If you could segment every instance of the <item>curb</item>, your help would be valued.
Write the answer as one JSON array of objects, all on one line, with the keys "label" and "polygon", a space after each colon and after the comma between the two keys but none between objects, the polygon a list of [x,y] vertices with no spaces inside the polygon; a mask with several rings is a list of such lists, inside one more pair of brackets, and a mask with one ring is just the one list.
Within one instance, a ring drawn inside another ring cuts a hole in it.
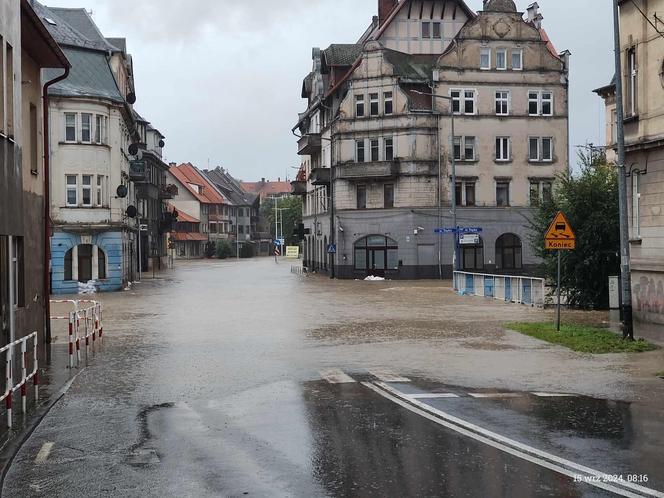
[{"label": "curb", "polygon": [[65,384],[58,392],[49,399],[48,403],[37,408],[32,415],[29,422],[25,424],[21,430],[16,433],[15,437],[10,438],[0,450],[0,498],[2,497],[3,493],[5,479],[12,464],[14,459],[24,444],[39,426],[43,420],[50,411],[64,396],[77,378],[85,369],[78,372],[69,380]]}]

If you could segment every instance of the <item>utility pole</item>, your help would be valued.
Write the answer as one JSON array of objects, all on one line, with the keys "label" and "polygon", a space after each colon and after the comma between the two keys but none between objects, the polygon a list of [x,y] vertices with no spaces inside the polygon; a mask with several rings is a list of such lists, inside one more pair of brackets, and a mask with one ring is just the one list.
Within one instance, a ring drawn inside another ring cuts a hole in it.
[{"label": "utility pole", "polygon": [[623,340],[634,340],[632,308],[631,280],[629,234],[627,200],[625,136],[624,131],[624,117],[621,50],[619,8],[619,0],[613,0],[615,68],[617,135],[618,161],[619,196],[620,242],[621,272],[621,306],[623,325]]}]

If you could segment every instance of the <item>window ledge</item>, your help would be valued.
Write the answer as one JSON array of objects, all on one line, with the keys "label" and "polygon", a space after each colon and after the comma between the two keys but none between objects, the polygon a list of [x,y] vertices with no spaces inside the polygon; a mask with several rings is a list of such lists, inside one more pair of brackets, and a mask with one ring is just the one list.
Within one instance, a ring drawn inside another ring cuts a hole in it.
[{"label": "window ledge", "polygon": [[455,160],[456,164],[460,164],[471,165],[477,164],[480,162],[479,159],[457,159]]},{"label": "window ledge", "polygon": [[506,160],[502,160],[494,159],[494,163],[498,165],[508,165],[513,163],[514,162],[513,159]]},{"label": "window ledge", "polygon": [[626,123],[636,122],[639,121],[639,114],[632,114],[634,115],[626,116],[623,120],[623,122]]},{"label": "window ledge", "polygon": [[77,142],[61,141],[57,143],[60,145],[74,145],[83,146],[90,147],[88,146],[102,147],[110,149],[111,147],[110,145],[102,143],[103,144],[84,142]]},{"label": "window ledge", "polygon": [[629,243],[631,245],[642,245],[643,241],[640,237],[638,238],[630,238]]}]

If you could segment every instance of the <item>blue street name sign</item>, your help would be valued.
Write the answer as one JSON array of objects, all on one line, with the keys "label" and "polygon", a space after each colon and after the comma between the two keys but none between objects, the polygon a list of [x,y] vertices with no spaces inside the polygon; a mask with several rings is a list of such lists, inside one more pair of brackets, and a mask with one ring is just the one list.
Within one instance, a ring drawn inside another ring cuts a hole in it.
[{"label": "blue street name sign", "polygon": [[456,230],[453,228],[438,228],[433,231],[437,234],[448,234],[455,233]]},{"label": "blue street name sign", "polygon": [[282,241],[279,239],[275,239],[273,243],[274,243],[275,246],[280,246],[282,245]]},{"label": "blue street name sign", "polygon": [[461,234],[477,234],[482,233],[483,229],[479,227],[457,227],[457,229],[453,228],[438,228],[433,231],[437,234],[451,234],[457,232]]}]

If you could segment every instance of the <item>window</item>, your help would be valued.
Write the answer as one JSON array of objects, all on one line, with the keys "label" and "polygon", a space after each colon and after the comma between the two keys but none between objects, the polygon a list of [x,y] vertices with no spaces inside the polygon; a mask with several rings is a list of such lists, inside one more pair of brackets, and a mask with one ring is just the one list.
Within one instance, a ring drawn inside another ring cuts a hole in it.
[{"label": "window", "polygon": [[430,22],[422,22],[422,27],[421,31],[423,40],[424,39],[429,39],[431,35],[431,29]]},{"label": "window", "polygon": [[371,162],[375,162],[379,161],[379,140],[377,139],[372,139],[370,140],[370,144]]},{"label": "window", "polygon": [[530,182],[530,204],[534,206],[538,205],[541,201],[548,202],[552,199],[552,188],[553,184],[551,180],[534,180]]},{"label": "window", "polygon": [[77,175],[66,175],[66,205],[70,207],[78,205],[77,192]]},{"label": "window", "polygon": [[244,234],[244,226],[242,225],[238,225],[238,233],[240,234]]},{"label": "window", "polygon": [[467,161],[475,161],[475,137],[464,137],[464,159]]},{"label": "window", "polygon": [[14,133],[13,129],[14,125],[13,121],[14,119],[14,80],[15,78],[13,64],[14,64],[13,55],[13,47],[8,43],[6,43],[6,62],[5,77],[6,105],[6,114],[7,128],[6,132],[9,137],[13,137]]},{"label": "window", "polygon": [[37,108],[32,102],[29,106],[29,122],[30,144],[30,170],[32,174],[38,174],[39,166],[39,159],[38,155],[39,147],[38,141],[39,137],[38,132],[38,123]]},{"label": "window", "polygon": [[632,229],[631,237],[638,240],[641,236],[640,227],[640,200],[641,196],[640,189],[640,172],[634,172],[631,177],[632,181]]},{"label": "window", "polygon": [[628,77],[627,84],[627,101],[626,108],[628,116],[633,116],[637,114],[637,76],[636,53],[636,49],[633,47],[627,51],[627,73]]},{"label": "window", "polygon": [[97,175],[96,200],[96,204],[100,207],[105,204],[105,178],[101,175]]},{"label": "window", "polygon": [[553,116],[553,96],[552,92],[546,91],[528,91],[528,112],[530,116]]},{"label": "window", "polygon": [[507,68],[507,50],[505,49],[497,49],[496,52],[496,69],[501,70],[506,70]]},{"label": "window", "polygon": [[516,49],[511,51],[512,59],[512,69],[515,70],[522,70],[523,68],[523,53],[521,49]]},{"label": "window", "polygon": [[76,142],[76,113],[65,113],[65,142]]},{"label": "window", "polygon": [[475,198],[475,180],[463,180],[456,183],[455,192],[455,202],[457,206],[475,206],[476,203]]},{"label": "window", "polygon": [[508,91],[495,91],[495,105],[496,115],[505,116],[509,115],[509,100],[510,95]]},{"label": "window", "polygon": [[379,112],[379,94],[377,93],[371,93],[370,96],[370,115],[373,116],[378,116]]},{"label": "window", "polygon": [[92,114],[84,113],[81,116],[81,141],[87,143],[91,143]]},{"label": "window", "polygon": [[92,206],[92,175],[82,175],[82,206]]},{"label": "window", "polygon": [[389,115],[393,114],[393,93],[391,92],[384,92],[383,96],[384,98],[384,113],[385,115]]},{"label": "window", "polygon": [[25,288],[24,255],[24,250],[23,237],[18,237],[14,236],[12,239],[12,260],[11,260],[14,278],[13,286],[14,296],[13,295],[14,301],[13,303],[14,307],[25,307]]},{"label": "window", "polygon": [[387,208],[393,208],[394,206],[394,185],[392,184],[385,184],[384,187],[384,207]]},{"label": "window", "polygon": [[553,161],[553,139],[550,137],[529,137],[529,161],[534,162],[549,162]]},{"label": "window", "polygon": [[480,69],[485,70],[490,70],[491,68],[491,49],[487,48],[482,48],[480,51]]},{"label": "window", "polygon": [[461,142],[462,138],[460,137],[454,137],[454,150],[453,152],[455,160],[460,161],[462,160],[461,147]]},{"label": "window", "polygon": [[504,234],[496,240],[496,268],[499,270],[505,270],[522,269],[522,244],[520,238],[513,234]]},{"label": "window", "polygon": [[510,185],[509,181],[498,181],[496,184],[496,205],[499,207],[506,207],[510,205],[509,201],[510,193]]},{"label": "window", "polygon": [[106,256],[104,251],[100,248],[97,249],[98,253],[98,278],[103,280],[107,278],[106,273]]},{"label": "window", "polygon": [[508,161],[511,159],[510,148],[510,137],[496,137],[496,161]]},{"label": "window", "polygon": [[384,157],[385,161],[392,161],[394,158],[394,154],[393,139],[391,138],[385,138],[384,141]]},{"label": "window", "polygon": [[475,90],[451,90],[450,94],[452,101],[452,109],[455,114],[467,114],[471,115],[475,114],[476,102],[475,104],[476,94]]},{"label": "window", "polygon": [[365,145],[364,140],[357,140],[356,143],[356,162],[360,163],[365,162]]},{"label": "window", "polygon": [[356,111],[356,117],[364,117],[365,115],[364,95],[356,95],[355,97]]},{"label": "window", "polygon": [[356,193],[357,209],[366,209],[367,205],[367,192],[366,185],[357,185],[356,189]]},{"label": "window", "polygon": [[616,109],[612,109],[611,112],[610,132],[611,138],[611,144],[616,144],[617,142],[617,113]]},{"label": "window", "polygon": [[483,240],[479,237],[479,243],[475,245],[461,245],[461,262],[463,270],[467,271],[480,270],[484,268]]},{"label": "window", "polygon": [[94,142],[97,144],[101,144],[103,139],[102,140],[103,116],[101,115],[96,115],[95,118],[95,138]]},{"label": "window", "polygon": [[433,33],[433,38],[436,39],[441,39],[441,23],[439,22],[434,22],[432,23]]}]

